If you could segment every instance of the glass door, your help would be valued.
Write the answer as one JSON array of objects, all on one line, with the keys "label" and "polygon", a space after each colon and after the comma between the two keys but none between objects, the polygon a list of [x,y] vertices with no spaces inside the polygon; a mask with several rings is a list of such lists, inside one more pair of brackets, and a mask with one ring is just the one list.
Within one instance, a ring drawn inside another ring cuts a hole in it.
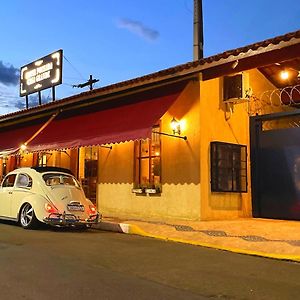
[{"label": "glass door", "polygon": [[96,198],[97,200],[96,194],[97,190],[98,168],[98,146],[92,146],[90,147],[86,147],[81,149],[84,153],[85,154],[80,156],[82,157],[83,155],[83,167],[81,181],[84,190],[87,198],[91,200],[95,205],[96,203]]}]

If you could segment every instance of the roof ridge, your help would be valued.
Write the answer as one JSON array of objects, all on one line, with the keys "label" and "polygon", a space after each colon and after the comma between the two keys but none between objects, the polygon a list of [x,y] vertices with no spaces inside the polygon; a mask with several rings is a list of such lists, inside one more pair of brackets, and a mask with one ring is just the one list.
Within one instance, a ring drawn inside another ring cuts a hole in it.
[{"label": "roof ridge", "polygon": [[225,51],[196,61],[192,61],[174,66],[141,76],[126,80],[110,84],[106,86],[90,91],[83,92],[78,94],[69,96],[56,101],[50,102],[37,106],[17,111],[4,115],[0,115],[0,120],[17,115],[21,114],[26,111],[40,110],[40,108],[55,106],[56,103],[67,103],[73,99],[80,98],[98,93],[98,92],[111,90],[119,88],[133,84],[151,79],[168,75],[174,73],[174,71],[178,72],[186,69],[195,68],[206,63],[210,63],[218,61],[222,59],[227,59],[230,55],[236,56],[242,53],[245,53],[250,50],[256,50],[261,47],[266,47],[272,44],[277,45],[281,42],[287,42],[294,38],[300,38],[300,30],[296,30],[298,31],[291,32],[278,36],[244,46],[237,48]]}]

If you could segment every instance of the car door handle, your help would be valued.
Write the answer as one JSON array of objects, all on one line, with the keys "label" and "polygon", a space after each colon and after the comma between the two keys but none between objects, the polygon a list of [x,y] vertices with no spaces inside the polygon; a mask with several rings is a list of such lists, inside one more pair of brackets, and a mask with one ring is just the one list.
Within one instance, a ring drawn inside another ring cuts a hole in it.
[{"label": "car door handle", "polygon": [[14,191],[9,191],[9,194],[12,194],[13,192]]}]

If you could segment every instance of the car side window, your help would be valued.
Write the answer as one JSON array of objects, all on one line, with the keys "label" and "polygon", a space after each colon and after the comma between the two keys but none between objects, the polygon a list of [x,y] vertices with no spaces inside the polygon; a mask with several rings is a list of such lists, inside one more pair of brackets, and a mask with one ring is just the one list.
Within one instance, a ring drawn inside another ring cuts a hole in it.
[{"label": "car side window", "polygon": [[14,185],[15,180],[16,178],[16,174],[9,174],[11,175],[7,175],[4,179],[3,184],[2,182],[2,187],[13,187]]},{"label": "car side window", "polygon": [[30,176],[26,174],[19,174],[17,178],[16,185],[16,187],[23,188],[31,188],[32,186],[32,180]]}]

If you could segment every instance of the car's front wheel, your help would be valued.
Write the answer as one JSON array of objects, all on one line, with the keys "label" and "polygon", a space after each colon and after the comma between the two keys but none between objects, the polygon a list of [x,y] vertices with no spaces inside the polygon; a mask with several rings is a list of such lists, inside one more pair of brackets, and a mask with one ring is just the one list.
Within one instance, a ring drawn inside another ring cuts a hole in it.
[{"label": "car's front wheel", "polygon": [[35,215],[33,207],[28,203],[27,203],[21,208],[20,215],[20,222],[21,226],[25,229],[32,229],[37,227],[38,223],[38,221]]}]

